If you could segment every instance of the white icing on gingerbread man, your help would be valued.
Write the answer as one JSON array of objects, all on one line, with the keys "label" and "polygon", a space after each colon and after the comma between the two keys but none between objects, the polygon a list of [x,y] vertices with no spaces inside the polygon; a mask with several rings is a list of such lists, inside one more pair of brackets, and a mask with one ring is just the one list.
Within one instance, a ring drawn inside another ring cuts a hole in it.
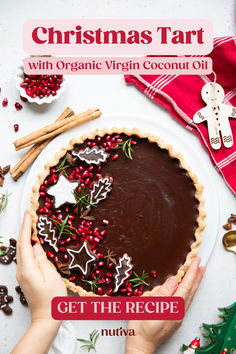
[{"label": "white icing on gingerbread man", "polygon": [[207,105],[194,114],[193,121],[197,124],[207,121],[209,138],[211,146],[214,150],[220,149],[221,145],[221,141],[220,137],[222,137],[223,145],[227,148],[233,147],[233,137],[229,121],[229,117],[236,118],[236,107],[229,105],[223,104],[224,95],[224,91],[221,85],[214,82],[210,82],[203,86],[201,93],[202,98]]}]

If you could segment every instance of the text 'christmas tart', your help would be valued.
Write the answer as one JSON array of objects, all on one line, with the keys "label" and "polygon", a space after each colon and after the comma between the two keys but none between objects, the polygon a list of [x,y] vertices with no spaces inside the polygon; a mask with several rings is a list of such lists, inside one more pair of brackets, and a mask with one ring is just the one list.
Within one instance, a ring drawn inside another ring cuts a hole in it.
[{"label": "text 'christmas tart'", "polygon": [[201,240],[201,234],[205,226],[202,195],[203,188],[198,182],[196,177],[184,162],[182,156],[174,153],[171,146],[165,144],[157,137],[143,134],[135,129],[131,130],[114,128],[109,130],[98,131],[71,141],[68,147],[63,147],[45,167],[33,189],[31,201],[31,210],[34,230],[33,239],[41,243],[49,259],[56,267],[70,289],[82,295],[125,295],[130,296],[151,295],[155,293],[155,288],[164,282],[168,276],[175,275],[180,280],[192,259],[197,253]]}]

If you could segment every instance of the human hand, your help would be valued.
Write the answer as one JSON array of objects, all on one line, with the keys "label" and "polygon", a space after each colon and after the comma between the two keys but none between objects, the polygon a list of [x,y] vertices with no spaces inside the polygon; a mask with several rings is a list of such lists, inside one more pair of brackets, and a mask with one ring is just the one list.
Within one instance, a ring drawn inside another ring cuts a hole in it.
[{"label": "human hand", "polygon": [[31,243],[32,221],[28,211],[26,211],[24,217],[23,224],[19,236],[17,244],[17,279],[23,291],[28,303],[31,312],[32,322],[40,320],[52,321],[51,312],[51,301],[54,296],[66,296],[67,293],[65,285],[62,279],[52,264],[48,260],[44,251],[40,244],[36,244],[32,247]]},{"label": "human hand", "polygon": [[[136,335],[134,336],[127,337],[125,354],[151,354],[181,326],[182,321],[163,321],[153,320],[133,321],[128,321],[128,329],[134,329]],[[201,259],[197,256],[192,262],[189,268],[180,284],[177,281],[174,277],[169,278],[156,292],[156,296],[179,296],[184,298],[185,302],[185,311],[187,311],[199,286],[205,272],[205,267],[199,266]]]}]

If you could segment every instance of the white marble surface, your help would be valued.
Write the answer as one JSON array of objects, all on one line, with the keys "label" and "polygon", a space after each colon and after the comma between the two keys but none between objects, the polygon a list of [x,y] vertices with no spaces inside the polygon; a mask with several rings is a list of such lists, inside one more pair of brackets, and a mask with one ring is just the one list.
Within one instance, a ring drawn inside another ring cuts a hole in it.
[{"label": "white marble surface", "polygon": [[[188,139],[207,163],[220,199],[220,219],[215,221],[219,224],[216,246],[207,267],[207,271],[198,293],[194,300],[181,329],[156,352],[163,354],[175,354],[183,342],[188,343],[192,338],[200,333],[199,327],[203,321],[208,323],[217,321],[217,307],[229,305],[235,300],[236,288],[235,255],[224,251],[221,241],[223,233],[221,226],[226,220],[230,213],[235,211],[235,198],[211,164],[207,154],[202,148],[196,137],[181,126],[164,110],[152,102],[133,87],[127,87],[121,76],[69,76],[66,91],[60,99],[49,106],[41,107],[24,104],[23,111],[15,112],[14,104],[18,96],[15,86],[14,78],[16,68],[24,55],[22,48],[22,25],[25,20],[32,18],[68,18],[73,17],[94,18],[111,17],[130,18],[207,18],[213,22],[215,36],[233,34],[235,29],[234,20],[234,1],[205,0],[176,0],[151,0],[147,1],[141,0],[95,0],[91,1],[79,0],[53,0],[49,1],[41,0],[33,2],[29,0],[14,1],[1,0],[0,23],[0,42],[1,46],[0,65],[0,75],[1,99],[8,96],[9,104],[6,108],[0,107],[1,134],[0,143],[0,165],[16,163],[24,152],[15,152],[12,143],[16,138],[53,121],[67,105],[77,111],[90,107],[97,106],[106,114],[121,114],[154,117],[162,123]],[[14,296],[13,315],[8,318],[0,312],[0,353],[5,354],[9,352],[26,330],[30,322],[30,315],[28,309],[22,308],[14,289],[16,285],[15,274],[15,263],[8,266],[0,266],[0,283],[8,286],[10,294]],[[27,176],[27,172],[16,184],[7,176],[4,189],[8,189],[12,194],[7,212],[0,216],[0,233],[6,241],[9,237],[17,237],[20,225],[20,207],[21,193]],[[123,353],[123,337],[112,338],[100,338],[99,353],[108,354],[111,350],[115,353]],[[81,337],[85,336],[88,332],[88,328],[103,328],[102,322],[94,324],[86,323],[82,332],[75,334]],[[14,133],[13,126],[17,122],[20,126],[19,134]],[[117,328],[116,322],[111,322],[110,327]]]}]

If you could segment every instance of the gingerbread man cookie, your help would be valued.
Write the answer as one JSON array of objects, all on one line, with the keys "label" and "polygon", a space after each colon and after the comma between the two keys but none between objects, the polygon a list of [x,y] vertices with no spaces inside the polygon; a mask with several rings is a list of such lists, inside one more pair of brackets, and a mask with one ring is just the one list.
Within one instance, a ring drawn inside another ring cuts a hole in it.
[{"label": "gingerbread man cookie", "polygon": [[1,285],[0,288],[0,309],[7,315],[8,315],[12,314],[12,310],[8,304],[13,302],[13,297],[8,295],[8,290],[6,286]]},{"label": "gingerbread man cookie", "polygon": [[202,98],[207,105],[194,114],[193,120],[195,124],[199,124],[207,120],[209,138],[211,146],[215,151],[221,148],[221,138],[222,136],[223,145],[227,148],[233,147],[233,137],[229,121],[229,118],[236,118],[236,107],[230,106],[232,105],[223,104],[224,96],[224,91],[221,85],[214,82],[210,82],[203,86],[201,93]]},{"label": "gingerbread man cookie", "polygon": [[0,253],[0,263],[5,264],[9,264],[13,261],[17,262],[16,261],[16,240],[12,238],[9,241],[9,247],[3,246],[0,247],[0,251],[2,251],[3,251],[1,256],[1,252]]}]

